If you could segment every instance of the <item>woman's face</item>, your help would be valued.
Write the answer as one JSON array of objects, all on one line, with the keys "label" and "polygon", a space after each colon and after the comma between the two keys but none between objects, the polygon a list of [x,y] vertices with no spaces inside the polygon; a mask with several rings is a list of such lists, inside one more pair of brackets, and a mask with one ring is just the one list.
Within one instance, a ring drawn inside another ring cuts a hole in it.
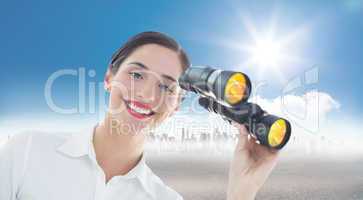
[{"label": "woman's face", "polygon": [[109,115],[112,120],[112,128],[120,133],[138,133],[142,129],[149,126],[153,126],[157,125],[165,119],[171,114],[177,110],[180,102],[180,96],[181,90],[176,81],[177,81],[183,70],[178,54],[174,51],[162,46],[155,44],[149,44],[139,47],[123,61],[116,74],[111,74],[110,70],[106,75],[105,84],[110,90]]}]

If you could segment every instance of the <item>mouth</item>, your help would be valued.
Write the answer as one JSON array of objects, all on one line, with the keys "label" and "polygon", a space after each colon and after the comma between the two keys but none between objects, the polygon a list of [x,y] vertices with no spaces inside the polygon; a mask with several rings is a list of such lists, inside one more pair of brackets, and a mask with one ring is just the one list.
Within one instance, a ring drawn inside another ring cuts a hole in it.
[{"label": "mouth", "polygon": [[134,117],[138,119],[142,119],[149,118],[155,114],[155,113],[151,108],[149,105],[141,103],[142,102],[134,101],[130,101],[124,100],[128,113]]}]

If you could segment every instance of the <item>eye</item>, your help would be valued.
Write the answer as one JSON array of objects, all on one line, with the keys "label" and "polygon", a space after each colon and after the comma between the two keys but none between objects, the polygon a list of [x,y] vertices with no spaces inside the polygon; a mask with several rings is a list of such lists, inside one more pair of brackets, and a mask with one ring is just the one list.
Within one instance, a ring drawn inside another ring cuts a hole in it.
[{"label": "eye", "polygon": [[160,84],[159,86],[161,90],[166,92],[173,93],[174,92],[169,86],[164,84]]},{"label": "eye", "polygon": [[143,79],[143,77],[141,73],[137,72],[129,72],[129,75],[134,79],[138,79],[136,80],[140,79]]}]

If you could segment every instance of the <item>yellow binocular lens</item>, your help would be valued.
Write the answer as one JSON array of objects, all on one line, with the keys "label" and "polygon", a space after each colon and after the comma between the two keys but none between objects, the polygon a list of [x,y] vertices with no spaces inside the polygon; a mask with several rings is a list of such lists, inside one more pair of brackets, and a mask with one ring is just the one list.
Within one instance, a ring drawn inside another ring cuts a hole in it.
[{"label": "yellow binocular lens", "polygon": [[283,143],[284,140],[286,135],[287,129],[286,121],[283,119],[279,119],[275,121],[270,128],[268,136],[268,142],[271,147],[276,147]]},{"label": "yellow binocular lens", "polygon": [[244,74],[240,73],[234,73],[227,81],[224,91],[224,98],[226,102],[232,105],[242,101],[243,97],[244,99],[246,95],[247,81],[247,79]]}]

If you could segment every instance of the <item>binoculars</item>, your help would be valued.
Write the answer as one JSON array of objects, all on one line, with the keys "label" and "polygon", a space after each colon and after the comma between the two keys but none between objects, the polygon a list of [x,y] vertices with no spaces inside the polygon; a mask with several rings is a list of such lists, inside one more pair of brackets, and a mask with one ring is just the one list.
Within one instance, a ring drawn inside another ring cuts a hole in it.
[{"label": "binoculars", "polygon": [[262,109],[259,105],[247,102],[248,99],[251,93],[251,82],[248,76],[241,72],[221,70],[216,69],[206,66],[192,66],[185,71],[178,80],[181,88],[187,91],[190,91],[200,95],[199,100],[199,104],[204,108],[211,112],[214,112],[220,115],[226,120],[230,122],[234,121],[234,122],[245,125],[248,131],[263,145],[273,149],[282,149],[287,143],[291,134],[291,126],[288,120],[277,116],[271,115]]}]

